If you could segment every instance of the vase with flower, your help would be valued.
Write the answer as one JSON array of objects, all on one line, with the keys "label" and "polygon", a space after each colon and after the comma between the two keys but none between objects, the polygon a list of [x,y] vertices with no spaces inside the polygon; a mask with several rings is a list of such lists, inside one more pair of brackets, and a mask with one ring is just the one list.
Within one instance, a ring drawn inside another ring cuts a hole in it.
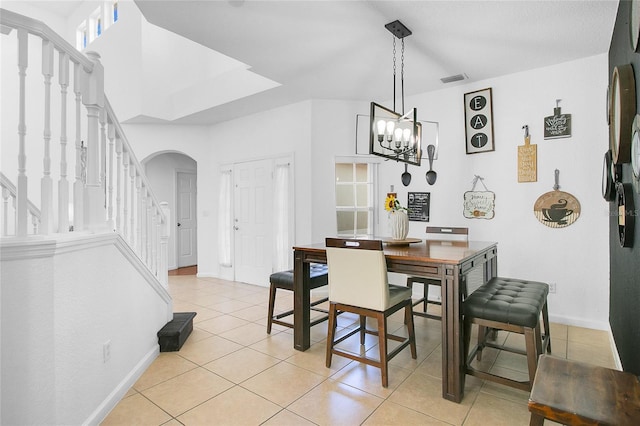
[{"label": "vase with flower", "polygon": [[395,240],[405,240],[408,234],[409,228],[409,223],[407,211],[407,208],[401,206],[401,205],[397,198],[395,193],[388,193],[385,202],[385,208],[389,213],[389,227],[392,239]]}]

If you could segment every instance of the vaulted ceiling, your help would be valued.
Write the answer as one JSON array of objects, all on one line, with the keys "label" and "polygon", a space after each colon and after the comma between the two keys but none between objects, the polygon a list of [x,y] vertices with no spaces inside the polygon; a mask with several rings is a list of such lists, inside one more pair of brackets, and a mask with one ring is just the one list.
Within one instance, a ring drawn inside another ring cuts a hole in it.
[{"label": "vaulted ceiling", "polygon": [[[205,123],[216,122],[287,103],[311,98],[385,101],[393,98],[392,61],[393,35],[383,26],[398,18],[413,32],[405,40],[405,96],[448,87],[439,79],[458,74],[468,75],[467,83],[608,52],[618,4],[615,0],[593,1],[398,1],[261,1],[239,0],[206,1],[172,0],[159,1],[135,0],[148,21],[247,64],[253,72],[279,83],[278,87],[192,114],[179,120],[184,123]],[[397,59],[400,63],[400,44],[398,40]]]}]

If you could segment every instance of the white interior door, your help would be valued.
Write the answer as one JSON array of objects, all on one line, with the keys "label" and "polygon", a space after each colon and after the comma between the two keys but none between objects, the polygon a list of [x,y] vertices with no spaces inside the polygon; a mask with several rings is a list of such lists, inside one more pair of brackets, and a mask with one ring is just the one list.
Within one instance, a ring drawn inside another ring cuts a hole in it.
[{"label": "white interior door", "polygon": [[268,278],[272,271],[272,259],[274,243],[273,226],[273,160],[262,160],[250,162],[234,164],[234,177],[235,181],[234,196],[234,238],[235,280],[263,286],[268,286]]},{"label": "white interior door", "polygon": [[197,264],[197,236],[196,205],[196,173],[177,172],[177,193],[176,216],[176,240],[177,266],[180,267],[192,266]]}]

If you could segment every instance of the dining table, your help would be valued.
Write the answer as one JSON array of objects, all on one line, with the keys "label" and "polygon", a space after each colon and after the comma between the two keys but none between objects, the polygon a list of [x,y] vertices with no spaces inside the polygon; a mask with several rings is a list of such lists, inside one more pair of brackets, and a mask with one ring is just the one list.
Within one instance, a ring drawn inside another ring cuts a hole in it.
[{"label": "dining table", "polygon": [[[405,244],[397,244],[384,238],[373,238],[388,241],[383,246],[388,271],[398,273],[441,280],[442,366],[442,397],[458,403],[462,400],[464,392],[465,368],[464,340],[462,322],[462,302],[467,286],[467,278],[470,272],[480,269],[483,283],[497,275],[497,243],[480,241],[458,241],[420,240]],[[325,242],[312,244],[294,246],[294,349],[305,352],[310,346],[310,310],[311,292],[309,287],[311,263],[327,263]]]}]

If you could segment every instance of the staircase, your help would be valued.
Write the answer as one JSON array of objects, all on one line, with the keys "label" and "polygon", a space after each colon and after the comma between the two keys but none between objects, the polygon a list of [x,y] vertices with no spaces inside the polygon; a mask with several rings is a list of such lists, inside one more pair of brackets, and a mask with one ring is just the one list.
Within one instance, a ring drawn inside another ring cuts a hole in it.
[{"label": "staircase", "polygon": [[97,424],[104,418],[159,353],[157,331],[173,319],[172,301],[168,292],[167,253],[169,215],[167,203],[158,202],[104,91],[104,69],[96,52],[82,53],[40,21],[0,8],[2,48],[2,125],[0,177],[2,204],[0,211],[0,317],[1,337],[0,424]]}]

